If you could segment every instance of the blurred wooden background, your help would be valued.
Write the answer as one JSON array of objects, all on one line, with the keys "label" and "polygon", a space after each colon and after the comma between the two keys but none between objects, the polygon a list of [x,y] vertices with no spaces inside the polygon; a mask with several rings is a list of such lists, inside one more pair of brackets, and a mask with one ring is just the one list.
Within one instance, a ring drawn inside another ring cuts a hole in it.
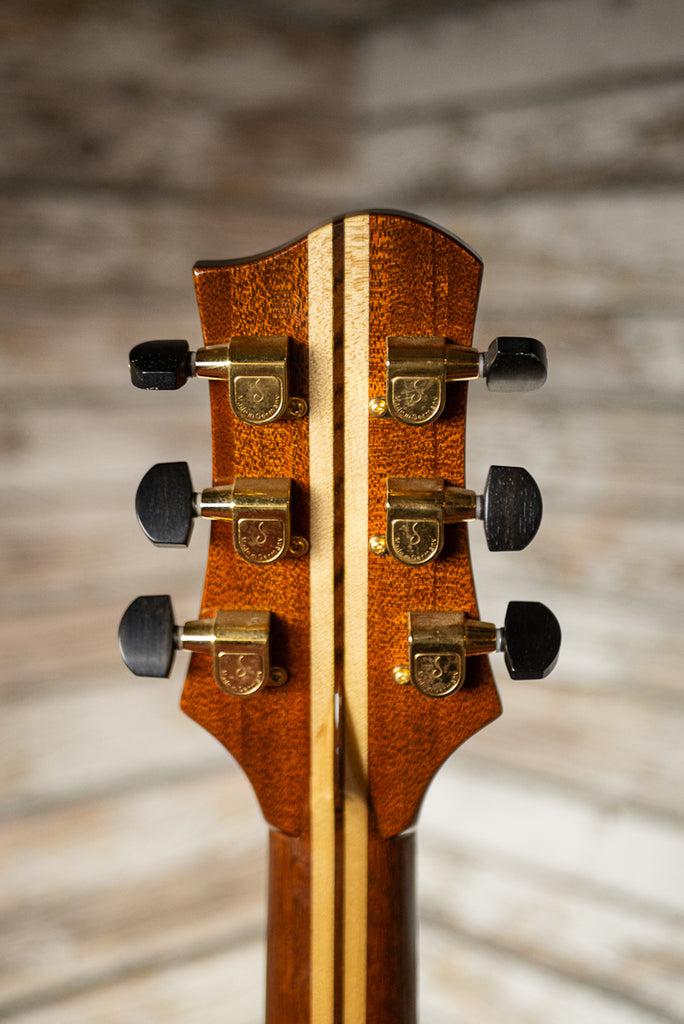
[{"label": "blurred wooden background", "polygon": [[540,535],[525,553],[491,555],[474,528],[472,550],[482,615],[500,621],[509,598],[540,599],[555,609],[565,631],[562,659],[548,682],[513,685],[496,659],[506,713],[451,760],[429,792],[420,830],[421,998],[423,1024],[673,1024],[684,1019],[683,591],[684,231],[684,6],[677,0],[517,0],[451,4],[394,0],[296,0],[288,3],[4,1],[0,13],[3,127],[0,160],[2,223],[2,614],[0,868],[0,1017],[15,1024],[257,1024],[263,1017],[264,831],[249,788],[223,751],[177,710],[183,664],[169,681],[135,680],[122,668],[114,640],[120,613],[136,594],[170,592],[181,620],[198,611],[207,535],[198,529],[190,551],[156,550],[145,541],[133,517],[133,494],[143,472],[156,461],[188,459],[198,487],[209,480],[209,413],[203,385],[174,394],[137,393],[127,380],[129,346],[152,336],[200,339],[190,272],[194,259],[246,255],[283,242],[346,208],[391,204],[430,217],[465,238],[485,259],[485,281],[475,344],[485,347],[496,333],[536,334],[550,350],[550,382],[534,395],[493,395],[470,386],[469,483],[479,488],[491,462],[527,466],[543,488],[546,516]]}]

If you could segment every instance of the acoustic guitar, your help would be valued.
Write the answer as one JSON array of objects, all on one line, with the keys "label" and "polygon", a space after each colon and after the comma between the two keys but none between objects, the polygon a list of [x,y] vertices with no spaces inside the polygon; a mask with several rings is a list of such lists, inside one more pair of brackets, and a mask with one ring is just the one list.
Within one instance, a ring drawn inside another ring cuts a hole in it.
[{"label": "acoustic guitar", "polygon": [[513,678],[544,678],[555,665],[560,645],[560,625],[543,603],[511,602],[502,626],[479,618],[468,550],[468,521],[481,519],[491,551],[525,548],[538,529],[543,504],[536,483],[523,468],[492,466],[481,493],[466,487],[464,460],[467,382],[481,376],[491,390],[530,390],[546,380],[546,349],[534,338],[500,337],[479,354],[471,346],[483,264],[475,253],[453,235],[415,216],[379,210],[342,216],[278,250],[248,259],[198,263],[193,270],[205,346],[191,353],[185,341],[152,341],[134,347],[129,365],[134,385],[151,390],[178,389],[191,377],[208,377],[212,414],[213,482],[196,493],[186,463],[157,464],[142,479],[136,498],[137,518],[154,544],[187,545],[195,518],[211,519],[210,547],[199,619],[177,625],[168,596],[141,596],[125,611],[118,634],[124,661],[135,674],[167,676],[177,647],[193,652],[182,698],[182,709],[221,741],[243,768],[254,789],[270,832],[266,1024],[413,1024],[416,1020],[415,825],[426,788],[442,763],[466,739],[500,715],[500,703],[486,654],[500,651]]}]

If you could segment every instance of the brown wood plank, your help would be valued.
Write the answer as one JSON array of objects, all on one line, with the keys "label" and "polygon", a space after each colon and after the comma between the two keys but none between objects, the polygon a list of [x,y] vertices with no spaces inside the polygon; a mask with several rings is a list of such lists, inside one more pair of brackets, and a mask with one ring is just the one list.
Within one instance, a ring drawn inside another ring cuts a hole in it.
[{"label": "brown wood plank", "polygon": [[564,94],[601,83],[624,82],[669,68],[681,69],[681,52],[678,42],[684,28],[682,9],[676,0],[639,0],[618,12],[609,0],[580,0],[572,5],[526,0],[492,11],[488,4],[481,8],[444,10],[417,22],[410,15],[381,26],[365,38],[362,53],[362,106],[369,111],[420,109],[438,106],[457,97],[478,98],[483,105],[492,97],[545,96],[555,100]]}]

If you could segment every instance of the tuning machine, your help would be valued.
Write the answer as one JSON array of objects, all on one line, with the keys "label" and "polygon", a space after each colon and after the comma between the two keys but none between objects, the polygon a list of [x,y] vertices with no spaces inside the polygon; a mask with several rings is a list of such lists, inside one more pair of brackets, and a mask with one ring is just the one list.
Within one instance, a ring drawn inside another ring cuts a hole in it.
[{"label": "tuning machine", "polygon": [[291,537],[291,480],[287,478],[237,478],[233,483],[214,486],[194,494],[188,464],[183,462],[157,464],[146,473],[137,490],[135,503],[137,518],[147,537],[159,546],[184,546],[189,543],[194,517],[232,521],[234,547],[239,556],[250,563],[258,565],[271,564],[288,554],[300,557],[308,551],[308,543],[304,537]]},{"label": "tuning machine", "polygon": [[479,352],[469,347],[457,344],[441,336],[417,337],[389,336],[386,340],[386,397],[372,399],[370,406],[371,414],[379,418],[388,414],[405,424],[419,426],[432,422],[440,416],[445,406],[447,382],[471,380],[480,377],[486,379],[488,389],[494,391],[528,391],[542,387],[548,374],[545,346],[536,339],[521,337],[497,337],[485,352]]},{"label": "tuning machine", "polygon": [[205,347],[191,353],[185,340],[161,340],[144,342],[132,348],[129,358],[131,380],[136,387],[148,390],[175,390],[183,386],[189,377],[197,376],[227,382],[230,405],[234,414],[246,423],[258,426],[274,422],[284,416],[303,417],[307,411],[307,403],[301,398],[290,397],[289,386],[288,355],[291,339],[287,336],[250,336],[233,336],[226,344]]},{"label": "tuning machine", "polygon": [[466,678],[466,657],[503,651],[509,673],[513,679],[541,679],[551,673],[557,661],[561,640],[561,630],[555,615],[542,603],[513,601],[508,604],[504,627],[498,629],[494,624],[468,618],[462,611],[410,611],[408,619],[408,642],[409,666],[397,665],[394,670],[395,681],[402,684],[412,683],[424,696],[443,697],[461,688]]},{"label": "tuning machine", "polygon": [[131,603],[122,617],[118,635],[120,652],[127,667],[137,676],[165,677],[170,674],[176,649],[212,655],[215,680],[223,691],[234,696],[250,696],[266,686],[279,686],[287,681],[286,669],[270,666],[270,633],[271,615],[269,611],[255,610],[242,611],[219,609],[214,618],[188,621],[182,626],[175,625],[172,603],[168,595],[140,596]]},{"label": "tuning machine", "polygon": [[438,557],[444,543],[444,528],[446,524],[479,519],[483,521],[488,548],[493,551],[519,550],[527,546],[536,534],[542,518],[542,499],[538,486],[527,470],[517,467],[491,466],[482,496],[473,491],[446,485],[441,478],[388,478],[386,497],[386,537],[372,537],[370,544],[371,550],[378,554],[388,552],[400,562],[413,566],[426,564]]}]

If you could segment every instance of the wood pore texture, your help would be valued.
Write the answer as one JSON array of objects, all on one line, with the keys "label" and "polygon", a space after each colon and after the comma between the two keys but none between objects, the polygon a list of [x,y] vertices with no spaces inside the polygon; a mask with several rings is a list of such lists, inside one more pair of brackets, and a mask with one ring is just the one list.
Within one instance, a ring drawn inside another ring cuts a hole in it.
[{"label": "wood pore texture", "polygon": [[208,545],[208,524],[197,522],[190,550],[154,549],[134,523],[133,493],[154,462],[187,459],[198,490],[211,479],[208,388],[196,380],[177,393],[136,392],[127,380],[126,353],[140,339],[181,336],[201,345],[191,268],[196,259],[238,258],[280,245],[346,209],[395,206],[430,218],[468,241],[485,263],[474,345],[483,349],[497,333],[538,336],[549,348],[549,383],[533,395],[493,395],[479,383],[468,386],[466,484],[481,489],[490,464],[526,466],[542,488],[545,521],[526,552],[489,554],[477,523],[468,529],[480,613],[500,625],[509,599],[542,600],[558,614],[564,636],[560,662],[547,682],[513,684],[492,657],[505,713],[461,748],[440,771],[423,807],[417,838],[420,1010],[422,1024],[576,1024],[674,1024],[684,1018],[684,846],[683,535],[684,249],[682,221],[684,7],[676,0],[491,2],[459,5],[297,0],[289,5],[99,1],[89,4],[3,3],[2,273],[2,612],[0,882],[0,1018],[15,1024],[219,1024],[259,1024],[263,1019],[267,833],[250,785],[223,748],[177,709],[187,657],[179,654],[171,681],[135,679],[121,666],[114,639],[120,614],[137,594],[171,593],[178,621],[198,616]]}]

